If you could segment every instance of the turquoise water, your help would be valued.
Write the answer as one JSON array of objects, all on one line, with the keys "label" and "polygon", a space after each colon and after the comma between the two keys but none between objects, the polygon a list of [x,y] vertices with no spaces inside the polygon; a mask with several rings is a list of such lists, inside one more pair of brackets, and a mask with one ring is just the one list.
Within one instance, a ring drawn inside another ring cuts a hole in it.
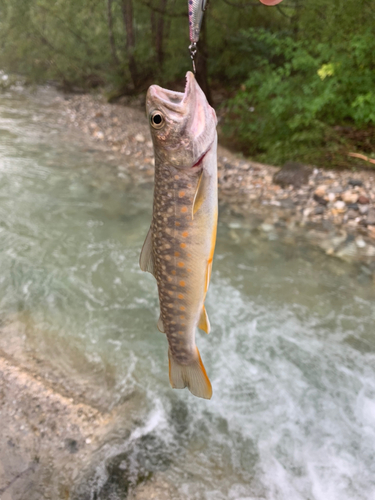
[{"label": "turquoise water", "polygon": [[329,257],[304,243],[302,238],[277,232],[265,233],[255,227],[253,221],[231,217],[224,207],[221,212],[213,276],[206,304],[213,329],[210,335],[198,333],[197,343],[215,391],[212,401],[199,400],[186,391],[174,391],[169,387],[166,337],[157,331],[158,306],[156,286],[152,276],[138,270],[139,253],[151,219],[152,185],[134,185],[122,173],[123,158],[110,156],[58,124],[54,91],[43,88],[35,94],[18,91],[0,95],[0,314],[3,319],[15,318],[27,324],[26,346],[53,365],[55,373],[92,404],[108,411],[136,393],[139,400],[139,423],[129,437],[110,442],[100,450],[98,464],[92,466],[90,480],[82,480],[78,490],[86,492],[86,498],[122,498],[117,471],[127,469],[131,480],[153,473],[176,488],[176,498],[229,500],[375,500],[375,288],[365,270]]}]

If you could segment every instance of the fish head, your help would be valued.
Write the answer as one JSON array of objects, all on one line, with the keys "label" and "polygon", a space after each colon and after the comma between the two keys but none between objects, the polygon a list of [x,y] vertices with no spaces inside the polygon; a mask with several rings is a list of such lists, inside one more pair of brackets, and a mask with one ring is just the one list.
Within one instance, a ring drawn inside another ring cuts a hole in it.
[{"label": "fish head", "polygon": [[217,120],[215,111],[209,104],[193,73],[187,72],[185,93],[166,90],[154,84],[149,88],[146,99],[146,108],[149,121],[156,159],[166,165],[173,166],[180,169],[189,169],[199,164],[205,155],[216,141],[216,130]]}]

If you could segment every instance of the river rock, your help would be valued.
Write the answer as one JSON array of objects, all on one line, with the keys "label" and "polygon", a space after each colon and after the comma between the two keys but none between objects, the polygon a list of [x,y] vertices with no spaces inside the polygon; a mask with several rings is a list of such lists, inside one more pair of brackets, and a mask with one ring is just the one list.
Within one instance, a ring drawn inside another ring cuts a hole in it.
[{"label": "river rock", "polygon": [[373,208],[372,208],[368,211],[367,220],[367,224],[370,225],[375,225],[375,209]]},{"label": "river rock", "polygon": [[358,198],[358,203],[364,205],[368,204],[370,202],[369,198],[363,195],[360,195]]},{"label": "river rock", "polygon": [[358,215],[358,214],[355,210],[349,209],[347,213],[347,217],[349,221],[350,220],[355,219]]},{"label": "river rock", "polygon": [[315,208],[313,212],[314,215],[322,215],[325,211],[325,207],[321,205],[320,205],[316,207]]},{"label": "river rock", "polygon": [[348,184],[354,187],[361,186],[363,186],[363,182],[361,180],[357,179],[349,179]]},{"label": "river rock", "polygon": [[313,196],[313,199],[318,203],[321,205],[326,206],[328,204],[328,200],[320,196],[315,193]]},{"label": "river rock", "polygon": [[359,211],[361,215],[363,215],[367,214],[369,210],[369,206],[367,205],[359,205]]},{"label": "river rock", "polygon": [[346,203],[348,204],[352,204],[357,202],[359,197],[357,193],[350,191],[345,191],[341,196],[342,200]]},{"label": "river rock", "polygon": [[334,209],[339,213],[344,213],[346,210],[346,205],[344,201],[339,200],[334,203]]},{"label": "river rock", "polygon": [[282,187],[287,187],[292,184],[295,188],[299,188],[304,185],[308,183],[310,174],[311,175],[313,171],[312,167],[298,163],[289,161],[291,162],[286,162],[284,166],[280,170],[274,174],[273,178],[273,182],[278,185]]}]

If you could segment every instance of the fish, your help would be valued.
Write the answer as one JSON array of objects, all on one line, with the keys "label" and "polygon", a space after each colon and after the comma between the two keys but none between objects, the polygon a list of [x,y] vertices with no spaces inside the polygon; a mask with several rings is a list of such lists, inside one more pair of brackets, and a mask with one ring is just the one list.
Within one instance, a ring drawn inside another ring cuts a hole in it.
[{"label": "fish", "polygon": [[200,34],[201,28],[204,12],[206,10],[207,2],[209,0],[188,0],[189,18],[189,30],[190,40],[192,44],[198,43]]},{"label": "fish", "polygon": [[156,277],[160,306],[160,316],[157,329],[166,334],[168,342],[169,378],[172,388],[181,389],[187,387],[193,395],[207,399],[212,398],[212,387],[195,341],[197,327],[209,334],[210,324],[204,304],[210,280],[216,240],[218,213],[217,149],[216,113],[208,103],[192,72],[186,74],[186,85],[184,93],[166,90],[156,85],[150,86],[146,99],[146,110],[150,125],[155,157],[155,176],[152,221],[140,255],[140,268]]}]

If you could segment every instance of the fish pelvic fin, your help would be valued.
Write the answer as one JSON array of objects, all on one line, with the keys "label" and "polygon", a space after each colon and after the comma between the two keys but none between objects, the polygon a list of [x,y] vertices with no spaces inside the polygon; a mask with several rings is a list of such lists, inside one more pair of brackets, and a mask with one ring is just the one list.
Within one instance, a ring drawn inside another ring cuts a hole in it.
[{"label": "fish pelvic fin", "polygon": [[190,365],[183,365],[174,359],[170,351],[168,351],[169,363],[169,377],[172,388],[181,389],[187,387],[192,394],[198,397],[206,399],[211,399],[212,395],[212,387],[204,366],[202,362],[198,348],[196,348],[197,352],[197,357]]},{"label": "fish pelvic fin", "polygon": [[152,232],[150,228],[144,242],[140,256],[139,263],[141,270],[145,272],[148,272],[154,275],[154,262],[152,248]]},{"label": "fish pelvic fin", "polygon": [[208,187],[207,184],[207,180],[204,171],[202,170],[198,181],[194,198],[192,208],[192,219],[194,219],[194,217],[195,213],[199,210],[203,203],[205,199]]},{"label": "fish pelvic fin", "polygon": [[198,328],[204,331],[208,334],[210,333],[210,324],[206,309],[205,310],[205,306],[203,306],[200,317],[198,325]]},{"label": "fish pelvic fin", "polygon": [[160,314],[159,319],[157,325],[158,330],[162,333],[165,333],[165,331],[162,318]]}]

